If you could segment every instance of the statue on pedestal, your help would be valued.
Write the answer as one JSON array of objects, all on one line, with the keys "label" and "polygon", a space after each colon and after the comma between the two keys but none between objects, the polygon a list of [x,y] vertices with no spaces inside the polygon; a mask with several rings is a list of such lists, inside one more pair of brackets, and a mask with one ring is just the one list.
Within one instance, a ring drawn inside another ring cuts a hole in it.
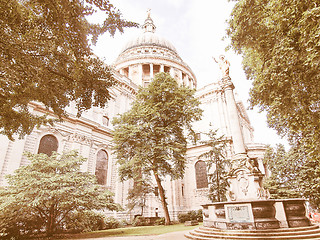
[{"label": "statue on pedestal", "polygon": [[218,60],[214,57],[212,57],[215,62],[219,64],[219,68],[221,69],[222,73],[222,78],[227,78],[231,77],[229,75],[229,70],[230,64],[228,60],[226,60],[224,55],[220,55],[218,59]]}]

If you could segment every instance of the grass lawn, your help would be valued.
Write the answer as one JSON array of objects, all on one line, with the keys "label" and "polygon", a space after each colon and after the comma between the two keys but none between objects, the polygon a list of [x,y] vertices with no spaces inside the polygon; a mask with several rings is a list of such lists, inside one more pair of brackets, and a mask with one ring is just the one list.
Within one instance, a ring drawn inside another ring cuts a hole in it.
[{"label": "grass lawn", "polygon": [[131,227],[113,229],[110,229],[101,231],[89,232],[90,233],[73,234],[63,235],[58,238],[60,239],[72,239],[93,238],[106,237],[125,236],[129,236],[150,235],[158,235],[166,233],[179,231],[190,230],[197,228],[200,225],[192,226],[184,226],[184,224],[174,224],[176,225],[172,225],[164,226],[162,225],[158,226],[153,226]]}]

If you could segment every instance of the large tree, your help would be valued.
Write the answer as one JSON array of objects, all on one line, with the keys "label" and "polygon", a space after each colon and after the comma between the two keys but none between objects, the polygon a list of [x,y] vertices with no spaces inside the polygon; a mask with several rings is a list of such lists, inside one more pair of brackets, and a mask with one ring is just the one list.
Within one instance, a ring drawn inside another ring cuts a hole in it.
[{"label": "large tree", "polygon": [[277,130],[280,134],[289,136],[292,141],[297,142],[304,138],[303,143],[308,145],[310,150],[320,153],[320,148],[318,142],[320,138],[320,75],[319,67],[320,63],[320,0],[237,0],[230,18],[227,33],[231,40],[231,46],[238,53],[243,55],[243,66],[248,78],[253,80],[253,87],[250,92],[251,98],[251,106],[258,106],[267,112],[269,125]]},{"label": "large tree", "polygon": [[319,152],[315,151],[313,147],[310,148],[308,144],[301,144],[299,143],[294,145],[290,151],[291,152],[290,156],[292,156],[291,160],[293,161],[295,160],[300,166],[299,171],[298,169],[297,187],[301,192],[304,197],[309,200],[310,203],[313,208],[320,209],[320,161]]},{"label": "large tree", "polygon": [[293,153],[293,150],[287,152],[282,144],[278,144],[275,149],[269,146],[266,151],[263,160],[271,174],[264,179],[264,187],[269,190],[270,196],[273,199],[290,198],[301,197],[302,195],[301,188],[298,183],[300,168],[301,170],[302,163],[301,159],[297,155]]},{"label": "large tree", "polygon": [[199,159],[204,158],[206,159],[206,164],[208,169],[209,175],[208,173],[209,179],[209,197],[212,202],[221,202],[227,200],[226,196],[227,190],[229,186],[228,179],[228,172],[230,168],[230,161],[226,157],[226,151],[227,141],[224,136],[218,136],[218,130],[209,130],[209,132],[205,133],[210,139],[200,142],[209,147],[209,150],[203,153],[199,157]]},{"label": "large tree", "polygon": [[[108,0],[77,0],[73,1],[65,0],[1,0],[0,5],[0,70],[0,133],[5,134],[12,140],[14,133],[22,136],[31,132],[34,127],[51,122],[44,116],[38,116],[31,113],[28,104],[33,101],[39,102],[61,119],[66,116],[65,108],[71,101],[75,101],[78,111],[78,117],[85,110],[93,106],[99,106],[103,107],[110,98],[108,89],[115,84],[110,68],[92,54],[91,44],[96,42],[99,35],[108,32],[112,35],[118,30],[122,33],[124,27],[136,26],[136,24],[122,19],[121,14]],[[97,11],[105,13],[105,19],[99,23],[89,23],[86,18]]]},{"label": "large tree", "polygon": [[119,173],[121,180],[134,179],[141,175],[146,179],[150,179],[152,175],[156,181],[159,191],[161,201],[165,215],[165,223],[170,225],[170,219],[164,189],[161,183],[167,175],[174,179],[182,178],[184,173],[186,162],[187,133],[194,133],[192,129],[192,122],[200,119],[202,111],[199,107],[199,102],[194,96],[195,91],[183,86],[179,86],[176,80],[166,73],[161,73],[156,75],[148,87],[140,89],[130,111],[113,120],[115,126],[114,135],[115,151],[119,166]]},{"label": "large tree", "polygon": [[307,199],[313,208],[319,209],[320,205],[320,198],[319,194],[320,190],[320,163],[319,158],[315,157],[313,152],[309,149],[305,149],[307,145],[294,144],[287,153],[282,145],[277,145],[275,149],[270,147],[267,150],[264,157],[264,162],[272,174],[265,179],[264,180],[264,187],[268,189],[272,198],[286,198],[303,197]]},{"label": "large tree", "polygon": [[45,230],[47,235],[51,235],[60,229],[63,229],[67,220],[73,214],[78,213],[84,213],[88,211],[107,210],[120,210],[120,206],[114,203],[112,195],[110,192],[102,190],[97,183],[96,177],[88,172],[81,172],[80,167],[86,159],[78,155],[75,151],[60,155],[54,152],[50,157],[45,154],[29,154],[27,155],[31,163],[16,170],[14,174],[7,176],[9,185],[0,190],[0,235],[3,237],[17,237],[21,234],[36,233]]}]

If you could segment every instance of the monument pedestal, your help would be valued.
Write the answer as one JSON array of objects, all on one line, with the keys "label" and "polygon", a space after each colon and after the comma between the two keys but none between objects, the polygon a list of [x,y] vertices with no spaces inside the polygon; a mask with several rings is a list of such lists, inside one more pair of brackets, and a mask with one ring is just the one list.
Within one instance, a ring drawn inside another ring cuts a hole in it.
[{"label": "monument pedestal", "polygon": [[312,225],[306,215],[305,203],[305,199],[286,199],[272,200],[267,200],[238,201],[232,202],[221,202],[202,205],[203,209],[203,226],[184,235],[190,239],[251,239],[280,239],[284,240],[291,239],[320,239],[320,231],[319,226]]},{"label": "monument pedestal", "polygon": [[211,227],[219,229],[242,230],[250,230],[273,229],[292,227],[301,227],[310,226],[311,224],[309,220],[306,216],[306,211],[304,203],[305,199],[292,199],[274,200],[268,199],[270,200],[257,200],[233,202],[221,202],[202,205],[203,209],[203,218],[204,216],[203,225],[206,227]]}]

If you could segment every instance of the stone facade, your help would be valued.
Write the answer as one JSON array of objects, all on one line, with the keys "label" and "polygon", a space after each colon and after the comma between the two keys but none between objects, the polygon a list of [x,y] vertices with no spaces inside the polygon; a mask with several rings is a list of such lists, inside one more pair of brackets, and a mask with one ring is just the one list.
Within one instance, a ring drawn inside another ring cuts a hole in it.
[{"label": "stone facade", "polygon": [[[60,152],[76,149],[89,160],[82,166],[82,171],[87,171],[93,174],[99,174],[103,186],[115,193],[115,201],[123,206],[127,203],[126,199],[128,190],[134,184],[130,181],[120,182],[117,175],[116,160],[111,152],[112,142],[112,128],[111,120],[117,115],[125,112],[130,109],[130,104],[134,101],[138,86],[147,86],[157,72],[168,72],[180,83],[193,88],[197,88],[197,79],[190,67],[182,60],[174,47],[170,42],[155,34],[155,26],[149,15],[143,26],[144,32],[138,37],[128,42],[114,63],[114,76],[118,84],[110,90],[112,97],[107,107],[103,108],[94,107],[84,113],[80,118],[76,117],[75,105],[71,104],[67,110],[69,117],[51,127],[43,127],[36,129],[29,135],[24,138],[11,141],[4,136],[0,136],[0,185],[6,185],[4,175],[12,173],[21,166],[28,164],[28,161],[22,152],[38,153],[40,146],[49,139],[57,144],[55,151]],[[253,143],[253,130],[242,102],[235,102],[232,117],[227,104],[228,98],[234,98],[233,92],[226,93],[226,84],[222,81],[209,85],[197,90],[196,96],[201,102],[201,107],[204,111],[202,120],[193,124],[199,136],[204,141],[206,132],[211,128],[218,129],[220,134],[225,136],[229,140],[228,157],[231,159],[239,147],[244,149],[250,157],[258,159],[259,167],[262,173],[266,173],[261,160],[265,149],[265,145]],[[176,218],[179,213],[199,209],[201,205],[209,203],[207,196],[208,188],[205,182],[207,176],[202,170],[206,159],[198,159],[199,155],[208,150],[208,147],[199,144],[195,145],[189,144],[187,152],[187,164],[184,179],[172,181],[169,177],[165,179],[163,184],[165,189],[169,211],[172,217]],[[155,193],[149,194],[146,205],[145,215],[152,218],[159,210],[159,216],[162,216],[161,207],[155,183]],[[31,103],[30,107],[35,114],[47,113],[44,107],[37,103]],[[240,127],[237,137],[242,139],[243,145],[235,137],[232,130],[235,117]],[[129,218],[140,212],[139,208],[136,212],[112,213],[117,217]]]}]

